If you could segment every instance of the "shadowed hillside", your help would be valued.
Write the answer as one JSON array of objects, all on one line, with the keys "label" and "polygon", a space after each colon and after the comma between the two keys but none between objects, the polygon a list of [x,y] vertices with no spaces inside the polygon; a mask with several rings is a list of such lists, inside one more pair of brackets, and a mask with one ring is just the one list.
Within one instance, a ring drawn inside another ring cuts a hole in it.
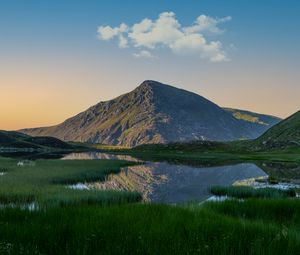
[{"label": "shadowed hillside", "polygon": [[33,137],[18,132],[10,131],[0,131],[0,147],[7,148],[29,148],[36,149],[49,148],[70,149],[74,147],[56,138],[50,137]]}]

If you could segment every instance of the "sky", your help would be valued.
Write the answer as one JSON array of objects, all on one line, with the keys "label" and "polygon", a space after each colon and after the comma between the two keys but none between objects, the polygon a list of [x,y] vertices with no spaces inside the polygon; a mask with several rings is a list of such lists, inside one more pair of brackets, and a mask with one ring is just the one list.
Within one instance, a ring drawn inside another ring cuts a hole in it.
[{"label": "sky", "polygon": [[47,126],[57,124],[101,101],[108,100],[132,90],[145,80],[155,80],[194,92],[203,96],[221,106],[243,109],[274,115],[284,118],[300,109],[300,71],[300,32],[300,0],[271,0],[267,1],[255,0],[166,0],[162,1],[120,0],[0,0],[0,129],[13,130],[29,127]]}]

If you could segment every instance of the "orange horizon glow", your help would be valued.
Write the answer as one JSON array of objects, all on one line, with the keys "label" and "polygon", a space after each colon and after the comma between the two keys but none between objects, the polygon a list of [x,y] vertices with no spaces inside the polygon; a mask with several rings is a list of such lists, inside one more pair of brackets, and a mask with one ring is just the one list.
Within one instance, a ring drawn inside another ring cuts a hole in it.
[{"label": "orange horizon glow", "polygon": [[[0,130],[13,130],[56,125],[96,104],[101,101],[106,101],[133,90],[145,80],[154,80],[197,93],[220,106],[234,108],[286,118],[300,109],[300,74],[299,70],[300,53],[299,49],[300,37],[298,31],[300,20],[298,1],[273,1],[272,7],[268,1],[237,1],[233,4],[229,4],[225,1],[175,1],[171,4],[166,1],[105,1],[53,1],[2,1],[0,11]],[[145,19],[151,22],[144,32],[139,28],[133,33],[133,29]]]},{"label": "orange horizon glow", "polygon": [[[287,117],[300,109],[300,102],[298,98],[300,88],[297,84],[297,74],[289,75],[283,75],[284,71],[270,65],[268,70],[264,70],[258,65],[252,64],[252,69],[247,68],[249,63],[242,64],[238,67],[233,66],[228,69],[205,64],[201,65],[203,70],[199,71],[197,66],[187,62],[191,68],[182,71],[182,63],[167,59],[141,63],[130,58],[118,58],[113,55],[109,60],[101,63],[101,57],[97,56],[92,59],[80,56],[73,58],[69,56],[61,56],[59,62],[55,55],[51,57],[47,55],[40,59],[31,57],[22,63],[16,59],[11,59],[6,65],[0,64],[0,89],[1,93],[0,100],[0,130],[11,130],[56,125],[101,101],[109,100],[132,90],[145,80],[155,80],[194,92],[221,106],[236,108],[276,116],[283,118]],[[169,61],[175,64],[172,66],[168,66]],[[226,63],[223,65],[229,65],[234,63]],[[131,61],[131,65],[126,64]]]},{"label": "orange horizon glow", "polygon": [[[44,73],[35,74],[28,72],[14,76],[13,73],[0,77],[0,84],[8,84],[10,85],[1,87],[0,114],[1,123],[0,130],[18,130],[24,128],[38,127],[56,125],[73,116],[85,110],[89,107],[101,101],[109,100],[133,89],[143,81],[135,82],[123,79],[120,87],[108,85],[113,83],[118,85],[118,81],[110,80],[97,76],[92,79],[86,79],[82,75],[77,77],[65,75],[55,78]],[[218,104],[218,105],[252,111],[260,113],[269,114],[284,118],[297,111],[296,107],[291,102],[296,100],[295,94],[291,93],[278,85],[271,94],[269,90],[263,90],[258,86],[245,86],[239,88],[235,86],[225,86],[205,87],[199,88],[193,85],[197,82],[189,79],[186,83],[190,86],[181,87],[199,94]],[[166,83],[176,86],[180,86],[175,82],[171,81]],[[91,87],[81,86],[89,82]],[[124,87],[124,84],[132,84]],[[180,84],[185,83],[182,80]],[[260,94],[256,92],[260,90]]]}]

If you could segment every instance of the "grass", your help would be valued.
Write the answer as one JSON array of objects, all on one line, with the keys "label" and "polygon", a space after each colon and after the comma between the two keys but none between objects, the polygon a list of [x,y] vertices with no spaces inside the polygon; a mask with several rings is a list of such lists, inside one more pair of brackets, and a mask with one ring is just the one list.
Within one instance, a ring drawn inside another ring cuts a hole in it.
[{"label": "grass", "polygon": [[102,150],[102,152],[117,154],[129,155],[146,161],[165,161],[170,163],[192,165],[192,166],[203,167],[230,165],[242,163],[246,162],[255,164],[268,174],[271,180],[278,182],[287,182],[294,181],[299,182],[300,178],[300,148],[288,148],[279,150],[263,151],[249,151],[245,145],[247,141],[223,143],[204,141],[197,141],[199,142],[186,143],[160,144],[144,145],[129,149]]},{"label": "grass", "polygon": [[251,187],[241,186],[231,186],[227,187],[223,186],[214,186],[210,188],[210,192],[214,195],[219,196],[228,196],[230,197],[243,199],[248,198],[283,198],[294,197],[296,196],[296,192],[292,189],[288,190],[281,190],[273,188],[267,188],[255,189]]},{"label": "grass", "polygon": [[68,184],[74,184],[80,182],[91,182],[104,180],[107,175],[113,173],[118,173],[122,167],[134,164],[126,161],[108,160],[95,161],[79,160],[70,161],[56,160],[38,160],[31,164],[26,164],[23,166],[17,166],[18,161],[13,159],[0,158],[0,163],[1,169],[6,169],[7,174],[0,176],[0,203],[5,204],[14,203],[22,205],[26,203],[35,202],[41,205],[47,206],[51,205],[83,204],[110,204],[118,202],[132,202],[140,200],[140,195],[136,193],[111,191],[89,190],[74,190],[64,186]]},{"label": "grass", "polygon": [[283,162],[300,163],[300,148],[291,148],[255,151],[249,148],[253,142],[249,141],[239,141],[223,143],[222,142],[201,141],[185,143],[157,144],[142,145],[132,148],[111,148],[99,147],[99,151],[118,154],[125,154],[134,156],[144,160],[165,161],[175,163],[179,163],[200,165],[202,164],[207,165],[211,164],[220,165],[228,163],[246,162],[259,162],[264,161]]},{"label": "grass", "polygon": [[0,210],[0,251],[7,254],[145,254],[281,254],[298,254],[300,249],[300,236],[299,232],[300,222],[300,206],[299,201],[285,200],[260,201],[256,200],[250,200],[243,203],[231,201],[220,203],[208,203],[201,207],[187,208],[159,205],[149,205],[137,204],[106,207],[92,206],[81,206],[61,208],[51,208],[45,211],[27,211],[15,209],[8,209]]},{"label": "grass", "polygon": [[279,191],[272,189],[256,190],[244,187],[213,187],[212,191],[221,195],[228,195],[247,199],[242,202],[236,200],[220,202],[207,202],[199,204],[191,204],[183,206],[176,206],[133,203],[140,200],[140,195],[133,192],[101,191],[97,190],[74,190],[66,188],[65,185],[81,182],[103,180],[108,174],[120,172],[120,168],[134,163],[116,160],[38,160],[33,163],[29,161],[22,167],[17,166],[18,161],[13,159],[0,158],[0,170],[7,173],[0,177],[0,203],[7,204],[15,203],[21,205],[32,202],[36,202],[42,207],[38,210],[29,211],[23,208],[0,208],[0,254],[188,254],[273,254],[299,254],[300,248],[300,200],[290,198],[295,194],[291,191]]},{"label": "grass", "polygon": [[104,150],[116,150],[129,149],[129,147],[125,146],[117,146],[102,144],[94,144],[88,143],[74,142],[70,142],[70,144],[72,144],[76,146],[81,146],[91,150],[95,149]]},{"label": "grass", "polygon": [[212,210],[216,213],[223,215],[232,217],[236,219],[243,219],[251,221],[258,221],[263,222],[267,224],[271,224],[278,225],[297,230],[298,235],[300,235],[300,203],[299,199],[248,199],[242,202],[240,202],[233,200],[228,200],[221,203],[208,203],[204,204],[204,209]]},{"label": "grass", "polygon": [[257,165],[267,173],[271,179],[284,182],[288,182],[292,180],[300,180],[300,165],[296,163],[290,162],[292,163],[286,162],[285,163],[279,162],[258,162]]}]

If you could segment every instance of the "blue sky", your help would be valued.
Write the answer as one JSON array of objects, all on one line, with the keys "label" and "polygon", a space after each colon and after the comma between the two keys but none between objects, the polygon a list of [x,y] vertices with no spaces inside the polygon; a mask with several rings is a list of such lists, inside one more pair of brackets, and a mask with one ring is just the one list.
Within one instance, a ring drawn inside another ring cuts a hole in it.
[{"label": "blue sky", "polygon": [[[268,113],[284,117],[300,109],[300,102],[297,97],[300,92],[299,80],[300,36],[300,2],[295,0],[271,0],[267,1],[249,0],[187,0],[143,1],[115,0],[111,1],[55,0],[2,0],[0,5],[0,86],[6,98],[26,94],[28,99],[16,100],[19,104],[9,116],[26,116],[33,113],[36,118],[24,123],[9,119],[10,123],[1,127],[9,129],[29,126],[54,124],[102,100],[106,100],[131,90],[145,79],[154,79],[196,92],[221,105],[247,109],[255,111]],[[152,59],[132,57],[141,50],[131,43],[130,47],[120,49],[116,40],[99,40],[98,27],[103,26],[117,27],[122,23],[126,23],[129,28],[147,18],[155,22],[160,14],[166,12],[172,12],[182,27],[191,26],[201,14],[215,19],[231,16],[231,20],[217,26],[225,32],[218,34],[205,34],[206,42],[219,41],[229,61],[211,62],[212,56],[200,57],[176,53],[172,47],[158,47],[154,50],[143,48],[157,57]],[[11,108],[10,100],[1,104],[2,108]],[[51,102],[56,102],[56,107],[50,107]],[[47,117],[42,116],[44,112],[48,112]],[[8,117],[2,113],[0,117]]]}]

